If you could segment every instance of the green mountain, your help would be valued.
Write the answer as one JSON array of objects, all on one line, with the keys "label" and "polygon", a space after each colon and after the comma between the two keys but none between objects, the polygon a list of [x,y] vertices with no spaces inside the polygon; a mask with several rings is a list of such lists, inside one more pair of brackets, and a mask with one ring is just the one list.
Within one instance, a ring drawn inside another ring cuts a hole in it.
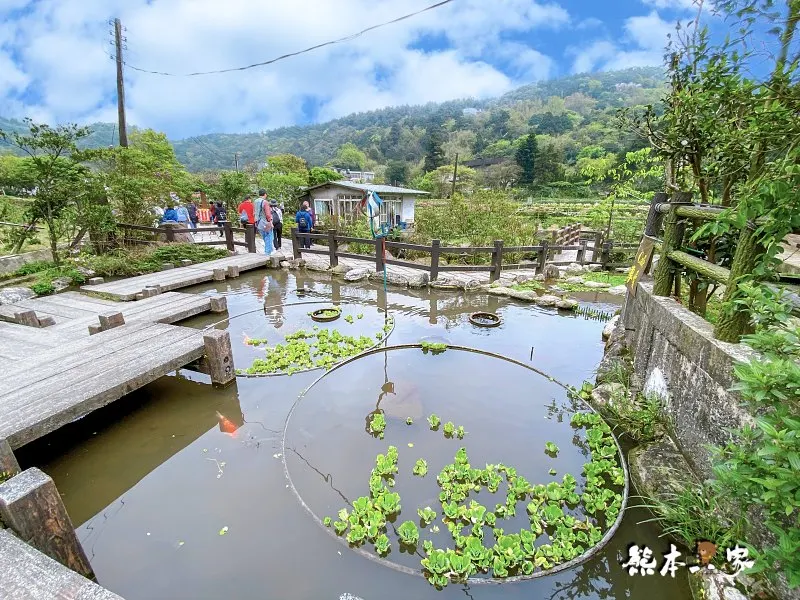
[{"label": "green mountain", "polygon": [[[585,147],[598,147],[607,152],[616,153],[640,147],[642,143],[619,129],[615,118],[617,110],[622,107],[656,103],[665,93],[664,73],[661,68],[635,68],[619,71],[579,75],[522,86],[496,99],[479,101],[468,99],[414,106],[401,106],[354,114],[321,124],[285,127],[259,133],[237,134],[211,134],[173,141],[178,159],[192,172],[216,169],[233,169],[236,154],[240,165],[262,165],[267,155],[289,153],[303,157],[313,166],[332,162],[342,144],[351,142],[367,154],[367,168],[377,169],[390,163],[401,164],[411,172],[420,168],[434,136],[446,162],[452,162],[457,152],[460,159],[512,157],[515,149],[514,140],[531,132],[549,135],[566,165],[574,162]],[[82,142],[85,147],[106,146],[117,141],[114,124],[97,123],[90,126],[93,134]],[[23,123],[0,118],[0,130],[21,130]]]}]

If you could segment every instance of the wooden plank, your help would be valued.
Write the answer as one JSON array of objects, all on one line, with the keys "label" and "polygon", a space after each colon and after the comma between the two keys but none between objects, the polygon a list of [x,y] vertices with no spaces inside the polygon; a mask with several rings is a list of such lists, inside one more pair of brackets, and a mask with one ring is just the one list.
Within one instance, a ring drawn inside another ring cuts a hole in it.
[{"label": "wooden plank", "polygon": [[491,253],[494,251],[494,247],[465,247],[467,248],[452,247],[440,246],[440,254],[460,254],[475,255]]},{"label": "wooden plank", "polygon": [[[53,316],[71,319],[85,317],[94,315],[97,311],[93,308],[87,307],[76,307],[74,303],[69,300],[62,302],[55,298],[40,298],[24,300],[16,304],[17,306],[34,310],[38,312],[46,313]],[[104,308],[100,310],[108,310]]]},{"label": "wooden plank", "polygon": [[[351,259],[353,260],[367,262],[371,266],[374,261],[374,257],[371,255],[365,255],[350,253],[343,252],[339,252],[338,255],[341,258]],[[308,250],[303,250],[304,252],[308,252]]]},{"label": "wooden plank", "polygon": [[730,270],[721,266],[712,263],[678,250],[669,251],[666,257],[694,271],[705,278],[711,279],[719,283],[727,284],[730,278]]},{"label": "wooden plank", "polygon": [[407,268],[413,270],[421,270],[431,272],[431,267],[427,265],[406,261],[390,259],[386,259],[386,264],[400,267]]},{"label": "wooden plank", "polygon": [[91,372],[83,368],[67,373],[64,382],[52,381],[47,384],[34,385],[35,392],[10,403],[6,402],[6,396],[0,397],[4,422],[0,427],[1,435],[7,438],[12,448],[17,448],[53,431],[185,365],[202,357],[204,353],[202,332],[190,330],[193,335],[173,338],[162,334],[157,341],[146,344],[139,344],[109,357],[91,363]]},{"label": "wooden plank", "polygon": [[74,291],[61,292],[56,297],[60,300],[70,300],[87,306],[112,307],[116,307],[120,306],[120,303],[115,301],[91,296]]},{"label": "wooden plank", "polygon": [[94,336],[63,343],[37,354],[35,367],[19,373],[12,378],[0,379],[0,406],[5,395],[15,391],[22,390],[35,383],[50,378],[57,378],[67,371],[93,362],[127,347],[162,335],[169,325],[152,324],[134,324],[112,329]]},{"label": "wooden plank", "polygon": [[0,597],[9,599],[30,600],[123,600],[121,597],[105,589],[88,579],[63,566],[16,537],[8,530],[0,529],[0,563],[3,567],[0,571]]}]

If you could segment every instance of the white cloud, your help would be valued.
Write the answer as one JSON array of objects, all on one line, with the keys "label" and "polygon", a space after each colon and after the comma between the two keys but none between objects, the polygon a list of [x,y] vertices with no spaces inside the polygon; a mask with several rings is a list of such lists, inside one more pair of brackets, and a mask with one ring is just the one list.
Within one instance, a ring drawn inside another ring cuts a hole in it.
[{"label": "white cloud", "polygon": [[687,10],[696,6],[696,0],[642,0],[645,5],[653,6],[656,9],[662,9]]},{"label": "white cloud", "polygon": [[[504,35],[522,37],[539,28],[560,28],[570,23],[570,15],[557,4],[515,0],[460,0],[456,3],[381,29],[344,44],[330,46],[270,66],[213,76],[169,77],[145,74],[126,67],[126,93],[130,123],[165,130],[174,137],[213,131],[255,131],[294,123],[301,119],[303,102],[311,97],[321,102],[320,119],[396,104],[416,104],[468,96],[485,97],[504,93],[516,83],[550,76],[553,61],[532,46],[502,39]],[[118,14],[126,28],[128,65],[176,73],[222,69],[253,63],[324,42],[430,5],[430,0],[409,0],[399,3],[388,0],[294,0],[290,2],[256,2],[244,0],[157,0],[40,0],[28,3],[16,0],[13,6],[27,8],[0,24],[0,116],[33,116],[53,122],[113,120],[115,105],[115,69],[108,55],[112,51],[109,18]],[[450,48],[426,53],[414,47],[422,34],[446,39]]]},{"label": "white cloud", "polygon": [[664,50],[668,42],[668,36],[675,31],[675,25],[661,18],[655,10],[648,15],[631,17],[626,20],[623,27],[625,34],[624,38],[615,43],[609,40],[598,40],[583,49],[572,48],[573,61],[572,73],[581,73],[599,70],[608,70],[621,69],[638,66],[655,66],[663,63]]}]

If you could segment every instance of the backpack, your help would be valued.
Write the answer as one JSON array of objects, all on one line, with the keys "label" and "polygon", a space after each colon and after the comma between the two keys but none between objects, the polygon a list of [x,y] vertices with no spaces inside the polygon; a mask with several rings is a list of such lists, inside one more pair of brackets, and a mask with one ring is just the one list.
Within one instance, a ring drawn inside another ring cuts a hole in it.
[{"label": "backpack", "polygon": [[226,221],[227,219],[227,212],[225,207],[224,206],[220,206],[216,208],[216,220],[217,222]]},{"label": "backpack", "polygon": [[271,211],[273,224],[277,226],[281,226],[282,225],[282,221],[281,217],[277,208],[272,208]]},{"label": "backpack", "polygon": [[256,220],[256,228],[259,232],[268,233],[273,230],[273,223],[267,218],[267,214],[264,209],[264,200],[258,200],[255,206]]},{"label": "backpack", "polygon": [[243,209],[240,214],[240,222],[243,224],[247,224],[249,221],[247,212]]},{"label": "backpack", "polygon": [[306,212],[302,212],[300,216],[299,215],[298,225],[300,229],[306,230],[309,228],[309,224],[307,219],[305,215],[307,214]]}]

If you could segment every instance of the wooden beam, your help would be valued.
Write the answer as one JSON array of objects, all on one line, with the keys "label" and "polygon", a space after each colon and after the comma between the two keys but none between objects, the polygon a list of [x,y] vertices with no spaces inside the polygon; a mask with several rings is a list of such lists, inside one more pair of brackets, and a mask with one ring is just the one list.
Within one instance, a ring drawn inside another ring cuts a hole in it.
[{"label": "wooden beam", "polygon": [[721,266],[713,264],[702,259],[681,251],[673,250],[668,253],[667,257],[677,263],[697,273],[706,279],[710,279],[718,283],[727,284],[730,277],[730,270]]}]

